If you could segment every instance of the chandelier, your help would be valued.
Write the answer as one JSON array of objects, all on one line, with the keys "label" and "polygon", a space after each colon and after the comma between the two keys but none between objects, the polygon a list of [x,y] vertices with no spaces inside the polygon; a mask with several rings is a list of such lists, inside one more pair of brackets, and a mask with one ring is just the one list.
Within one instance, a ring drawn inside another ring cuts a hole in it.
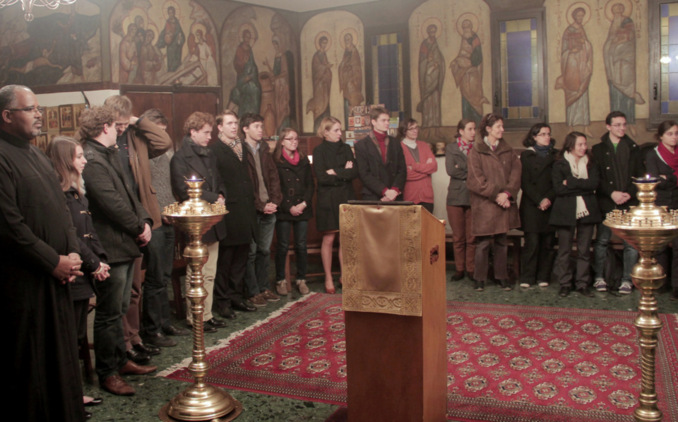
[{"label": "chandelier", "polygon": [[[69,5],[75,3],[76,0],[21,0],[22,9],[24,12],[24,17],[27,22],[33,21],[34,16],[32,13],[33,6],[46,7],[53,10],[57,8],[61,5]],[[20,0],[0,0],[0,8],[13,5]]]}]

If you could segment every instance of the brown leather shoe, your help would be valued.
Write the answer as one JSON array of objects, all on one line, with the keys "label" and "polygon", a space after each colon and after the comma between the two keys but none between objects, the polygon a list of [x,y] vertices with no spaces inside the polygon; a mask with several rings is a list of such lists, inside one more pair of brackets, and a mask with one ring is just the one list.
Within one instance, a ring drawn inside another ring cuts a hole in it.
[{"label": "brown leather shoe", "polygon": [[157,370],[157,366],[147,365],[149,366],[139,365],[130,360],[128,360],[124,366],[118,370],[120,375],[129,375],[127,374],[136,375],[144,375],[153,372]]},{"label": "brown leather shoe", "polygon": [[130,396],[135,394],[134,388],[129,385],[118,375],[113,375],[105,378],[101,383],[101,387],[105,390],[113,394],[117,395],[126,396]]}]

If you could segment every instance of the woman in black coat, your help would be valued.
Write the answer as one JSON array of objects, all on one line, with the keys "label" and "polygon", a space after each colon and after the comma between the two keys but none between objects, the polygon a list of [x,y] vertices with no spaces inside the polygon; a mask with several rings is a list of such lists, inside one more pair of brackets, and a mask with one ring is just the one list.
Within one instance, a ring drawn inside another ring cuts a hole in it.
[{"label": "woman in black coat", "polygon": [[[322,119],[318,129],[318,135],[325,140],[313,150],[314,171],[318,183],[316,224],[318,231],[323,232],[321,255],[325,276],[325,288],[327,293],[335,293],[335,288],[331,273],[333,243],[339,228],[339,205],[355,198],[352,182],[358,174],[352,149],[341,140],[341,124],[338,119],[329,116]],[[339,249],[339,261],[341,266],[342,260],[341,249]]]},{"label": "woman in black coat", "polygon": [[556,226],[558,238],[558,250],[553,273],[561,286],[559,293],[561,297],[568,296],[572,288],[572,269],[570,263],[570,255],[576,232],[577,249],[575,283],[577,291],[586,296],[594,296],[589,286],[590,282],[590,247],[595,225],[602,220],[595,194],[599,181],[599,173],[590,156],[585,135],[579,132],[571,132],[566,138],[558,159],[553,165],[552,176],[553,185],[556,195],[549,221],[551,225]]},{"label": "woman in black coat", "polygon": [[[659,178],[659,183],[655,190],[657,194],[656,205],[665,206],[670,210],[678,209],[678,154],[676,150],[678,143],[678,123],[673,120],[661,122],[654,137],[660,142],[657,146],[646,154],[646,169],[649,174]],[[678,238],[672,241],[671,281],[672,287],[672,299],[678,300]],[[657,259],[663,267],[667,269],[668,259],[668,249],[664,248],[658,255]]]},{"label": "woman in black coat", "polygon": [[[296,282],[299,292],[304,295],[310,292],[306,285],[307,253],[307,236],[308,220],[313,216],[312,203],[314,184],[309,160],[298,148],[299,141],[297,132],[290,128],[282,128],[273,155],[278,170],[282,196],[282,201],[278,209],[276,220],[276,232],[277,242],[275,262],[277,284],[281,287],[286,284],[285,275],[285,263],[288,250],[291,230],[293,230],[296,256]],[[286,289],[277,288],[278,292],[286,291]]]},{"label": "woman in black coat", "polygon": [[[82,146],[72,138],[64,136],[58,136],[53,139],[48,148],[47,152],[57,172],[61,186],[66,196],[66,202],[76,229],[82,262],[81,270],[84,274],[78,277],[70,284],[77,330],[77,336],[79,342],[86,337],[88,308],[90,298],[94,296],[94,281],[102,281],[108,278],[110,266],[106,262],[106,254],[96,234],[88,207],[88,201],[85,196],[85,190],[82,178],[82,172],[87,162],[84,155]],[[84,396],[85,404],[93,403],[98,404],[102,400]]]},{"label": "woman in black coat", "polygon": [[555,141],[550,137],[551,131],[550,126],[544,123],[538,123],[531,127],[522,143],[527,149],[521,154],[522,172],[521,179],[522,197],[520,207],[520,218],[524,235],[524,245],[521,255],[520,287],[527,288],[538,283],[539,287],[547,287],[551,278],[554,256],[555,230],[548,223],[555,194],[552,182],[552,170],[557,151],[554,147]]}]

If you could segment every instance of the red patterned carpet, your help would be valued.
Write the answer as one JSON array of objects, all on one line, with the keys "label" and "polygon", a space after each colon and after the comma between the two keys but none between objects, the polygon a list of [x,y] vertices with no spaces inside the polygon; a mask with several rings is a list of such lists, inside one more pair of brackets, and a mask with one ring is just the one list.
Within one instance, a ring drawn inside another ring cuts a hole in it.
[{"label": "red patterned carpet", "polygon": [[[631,421],[640,388],[639,349],[636,344],[636,330],[633,324],[634,312],[609,311],[449,302],[447,324],[448,371],[448,419],[460,421]],[[211,366],[206,381],[219,386],[287,397],[342,405],[346,405],[346,372],[344,327],[341,297],[336,295],[312,294],[302,300],[295,302],[256,325],[233,335],[223,344],[211,350],[207,356]],[[666,421],[678,421],[678,324],[676,315],[662,314],[664,324],[657,352],[657,387],[660,407]],[[172,379],[192,381],[187,369],[181,368],[166,376]]]}]

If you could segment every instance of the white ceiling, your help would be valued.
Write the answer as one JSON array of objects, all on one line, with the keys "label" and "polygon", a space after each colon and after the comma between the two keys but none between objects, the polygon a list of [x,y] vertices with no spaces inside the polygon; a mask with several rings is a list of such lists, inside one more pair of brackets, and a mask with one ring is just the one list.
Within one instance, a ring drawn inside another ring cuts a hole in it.
[{"label": "white ceiling", "polygon": [[356,4],[373,2],[378,0],[239,0],[240,2],[251,4],[287,10],[295,12],[304,12],[313,11],[349,5]]}]

